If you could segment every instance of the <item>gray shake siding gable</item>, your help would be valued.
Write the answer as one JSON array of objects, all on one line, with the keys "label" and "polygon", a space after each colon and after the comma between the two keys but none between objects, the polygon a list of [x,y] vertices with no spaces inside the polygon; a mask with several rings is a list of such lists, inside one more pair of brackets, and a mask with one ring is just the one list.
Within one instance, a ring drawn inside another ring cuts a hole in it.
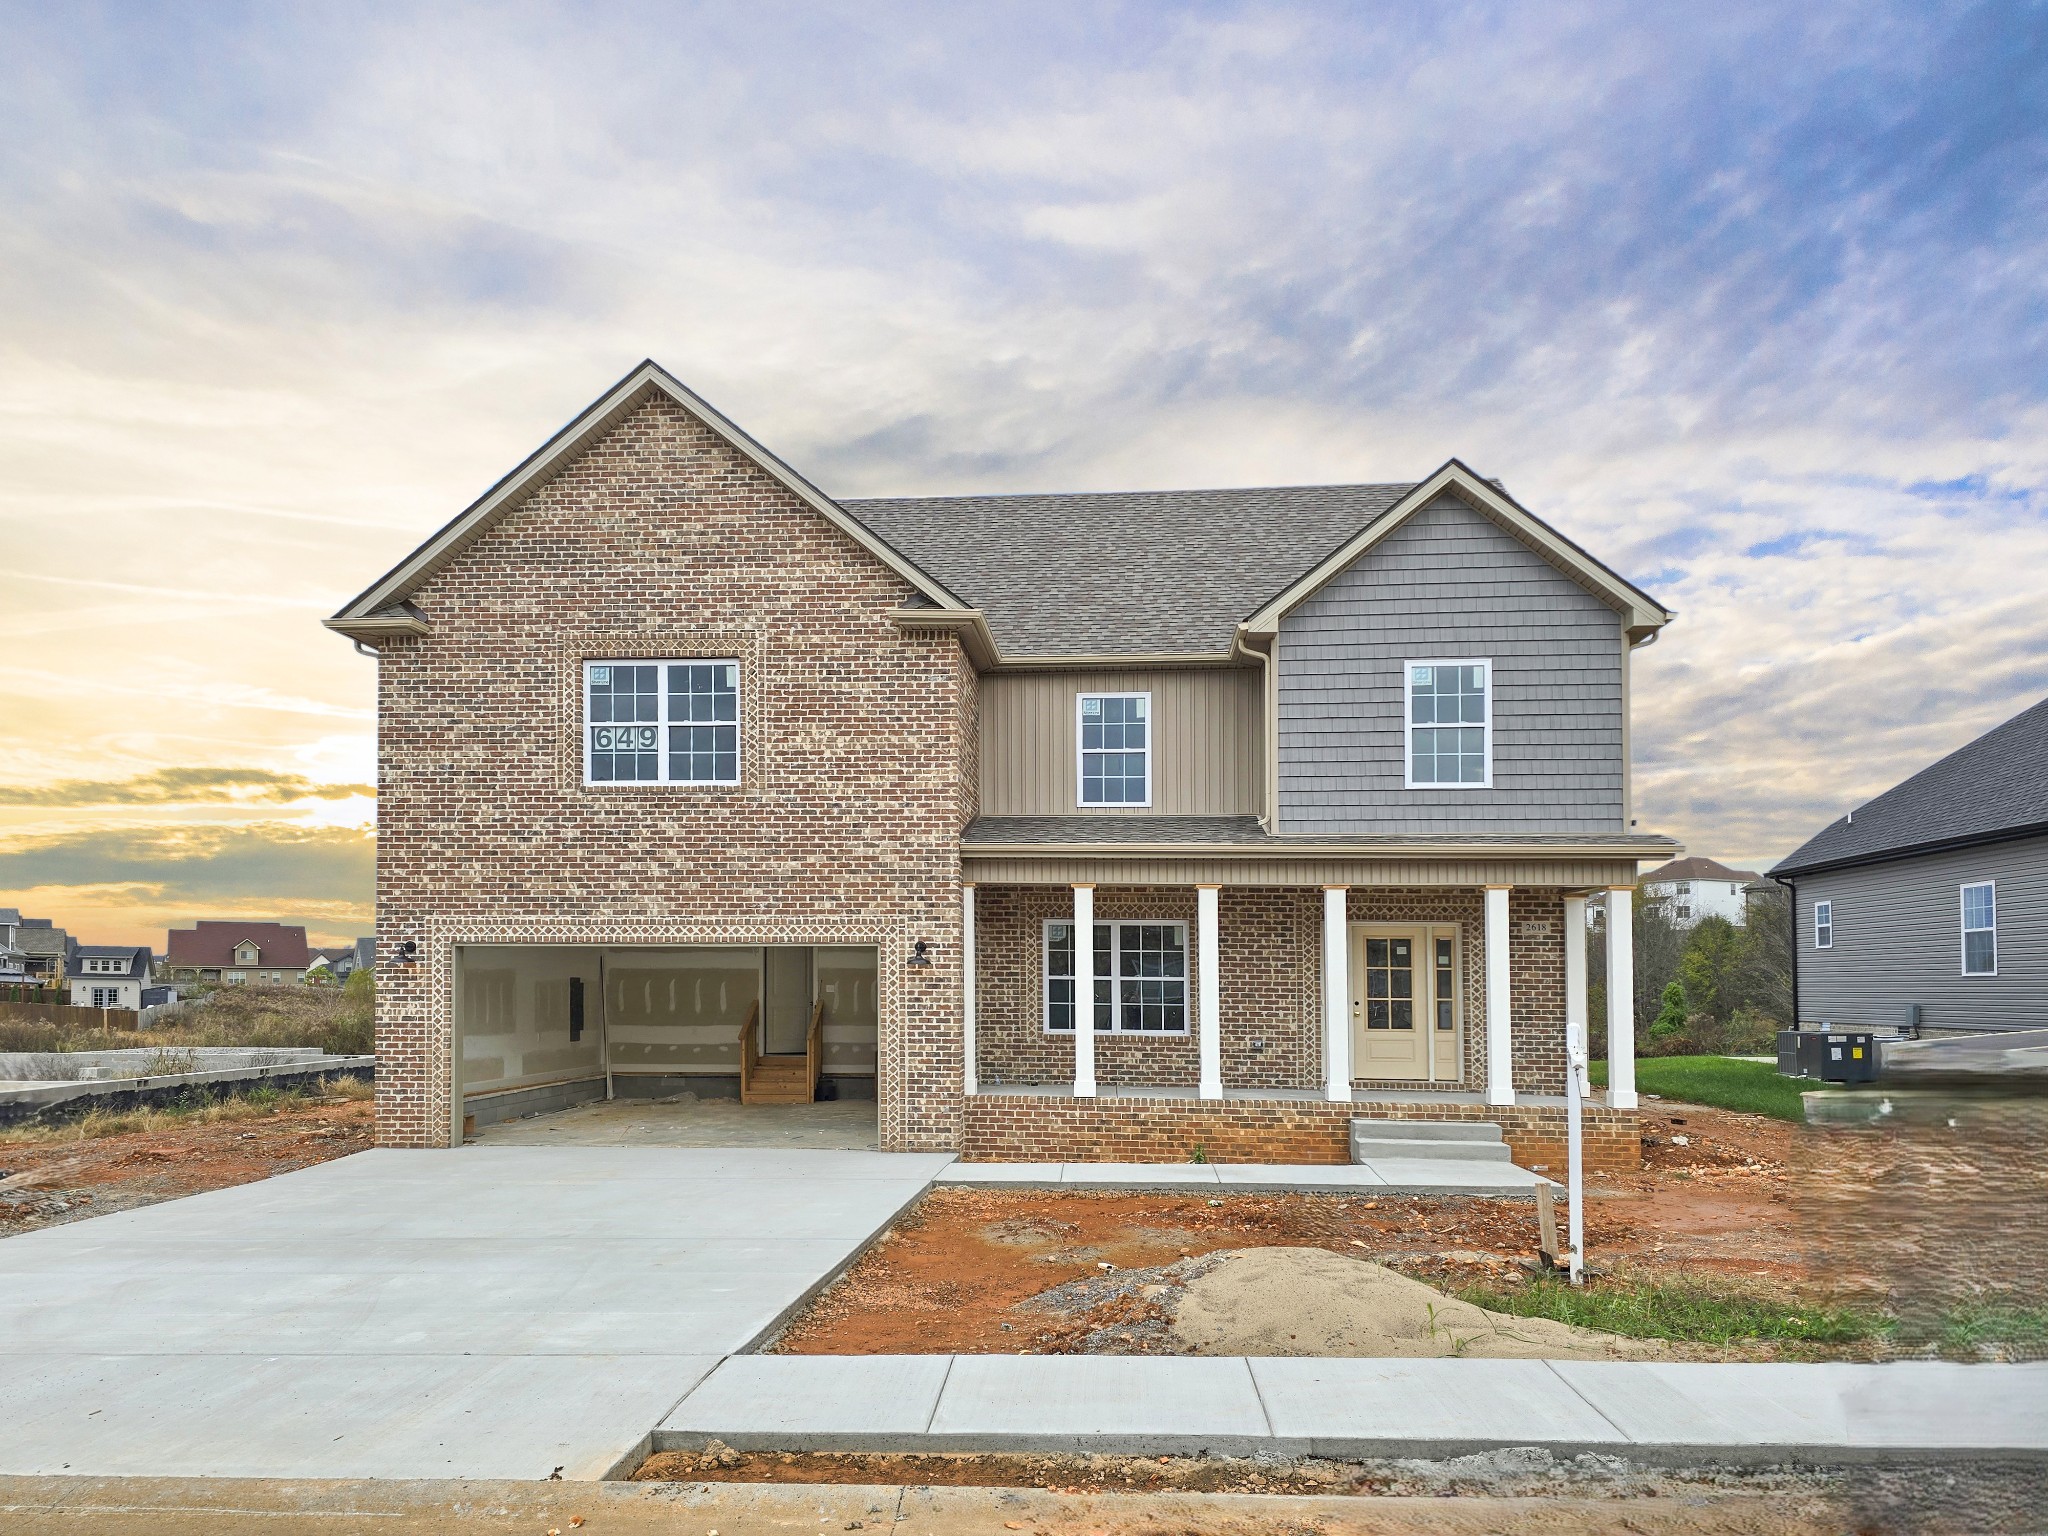
[{"label": "gray shake siding gable", "polygon": [[[2048,985],[2048,837],[2037,836],[1795,875],[1800,1018],[1805,1022],[1890,1029],[1906,1025],[1909,1005],[1920,1004],[1924,1029],[1971,1030],[2044,1026]],[[1997,974],[1961,975],[1960,886],[1980,882],[1996,882]],[[1833,946],[1816,950],[1813,923],[1814,903],[1832,902]]]},{"label": "gray shake siding gable", "polygon": [[[1623,633],[1621,615],[1534,550],[1462,501],[1445,495],[1423,509],[1285,616],[1278,635],[1279,830],[1286,834],[1610,832],[1624,829]],[[1468,791],[1404,788],[1405,716],[1404,660],[1490,658],[1494,667],[1493,788]]]}]

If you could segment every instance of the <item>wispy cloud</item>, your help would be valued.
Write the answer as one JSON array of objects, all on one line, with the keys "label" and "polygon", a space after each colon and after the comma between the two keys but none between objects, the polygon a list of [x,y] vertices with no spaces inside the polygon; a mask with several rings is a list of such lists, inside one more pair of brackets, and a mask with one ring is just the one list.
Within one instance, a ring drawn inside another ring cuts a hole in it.
[{"label": "wispy cloud", "polygon": [[261,823],[234,827],[111,828],[15,842],[0,850],[0,892],[41,892],[47,901],[65,901],[66,893],[119,892],[130,906],[139,895],[163,910],[205,911],[210,904],[265,905],[282,910],[315,902],[352,909],[368,909],[374,882],[374,833],[361,828],[307,828],[286,823]]},{"label": "wispy cloud", "polygon": [[259,804],[281,805],[304,800],[336,800],[375,796],[373,785],[320,783],[300,775],[255,768],[168,768],[115,781],[67,780],[41,785],[0,785],[0,806],[64,807],[69,808],[144,805]]}]

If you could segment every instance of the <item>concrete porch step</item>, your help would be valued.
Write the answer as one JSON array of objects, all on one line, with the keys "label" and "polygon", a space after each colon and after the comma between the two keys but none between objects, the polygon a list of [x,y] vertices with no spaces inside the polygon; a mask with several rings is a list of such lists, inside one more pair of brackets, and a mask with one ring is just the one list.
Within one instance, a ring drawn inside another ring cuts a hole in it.
[{"label": "concrete porch step", "polygon": [[1394,1160],[1425,1159],[1441,1162],[1511,1163],[1512,1153],[1496,1123],[1463,1121],[1405,1121],[1374,1119],[1355,1119],[1351,1122],[1350,1155],[1354,1164]]},{"label": "concrete porch step", "polygon": [[1438,1121],[1420,1120],[1401,1120],[1356,1116],[1351,1122],[1353,1135],[1362,1134],[1384,1139],[1409,1139],[1435,1141],[1497,1142],[1504,1139],[1499,1123],[1461,1120]]}]

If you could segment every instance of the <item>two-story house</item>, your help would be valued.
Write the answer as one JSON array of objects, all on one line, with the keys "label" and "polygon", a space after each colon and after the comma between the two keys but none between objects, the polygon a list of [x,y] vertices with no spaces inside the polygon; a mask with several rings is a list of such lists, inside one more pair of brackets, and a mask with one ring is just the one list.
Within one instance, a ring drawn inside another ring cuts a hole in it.
[{"label": "two-story house", "polygon": [[239,985],[278,985],[299,982],[311,960],[304,927],[259,921],[197,920],[192,929],[168,929],[166,963],[172,979]]},{"label": "two-story house", "polygon": [[139,1010],[144,1004],[143,993],[151,983],[152,951],[146,946],[72,945],[66,959],[65,974],[72,1005],[91,1008]]},{"label": "two-story house", "polygon": [[69,934],[51,920],[25,917],[15,908],[0,908],[0,980],[42,986],[56,986],[63,976],[66,956],[73,944]]},{"label": "two-story house", "polygon": [[1661,901],[1665,914],[1676,927],[1691,928],[1707,917],[1720,917],[1737,926],[1746,925],[1750,889],[1762,879],[1753,871],[1737,870],[1705,857],[1687,857],[1653,869],[1644,876],[1640,887],[1646,900]]},{"label": "two-story house", "polygon": [[[1672,615],[1460,462],[1410,483],[1241,490],[834,500],[651,362],[640,367],[327,623],[379,660],[379,1135],[390,1145],[447,1145],[463,1125],[609,1092],[875,1097],[883,1147],[1035,1159],[1340,1161],[1353,1115],[1493,1118],[1522,1146],[1560,1138],[1566,1016],[1584,1011],[1585,898],[1612,891],[1617,973],[1628,974],[1629,903],[1640,862],[1681,851],[1629,818],[1629,655]],[[1633,1146],[1631,1019],[1610,1019],[1615,1059],[1592,1145]]]}]

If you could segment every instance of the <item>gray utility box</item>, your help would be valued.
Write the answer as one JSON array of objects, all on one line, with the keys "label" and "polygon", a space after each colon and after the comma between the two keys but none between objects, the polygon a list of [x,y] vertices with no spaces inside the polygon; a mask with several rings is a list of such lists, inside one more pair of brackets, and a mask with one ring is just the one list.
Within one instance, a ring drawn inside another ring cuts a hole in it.
[{"label": "gray utility box", "polygon": [[1868,1031],[1786,1030],[1778,1034],[1778,1071],[1783,1075],[1805,1077],[1824,1082],[1855,1083],[1877,1081],[1879,1065],[1879,1046],[1876,1036]]}]

